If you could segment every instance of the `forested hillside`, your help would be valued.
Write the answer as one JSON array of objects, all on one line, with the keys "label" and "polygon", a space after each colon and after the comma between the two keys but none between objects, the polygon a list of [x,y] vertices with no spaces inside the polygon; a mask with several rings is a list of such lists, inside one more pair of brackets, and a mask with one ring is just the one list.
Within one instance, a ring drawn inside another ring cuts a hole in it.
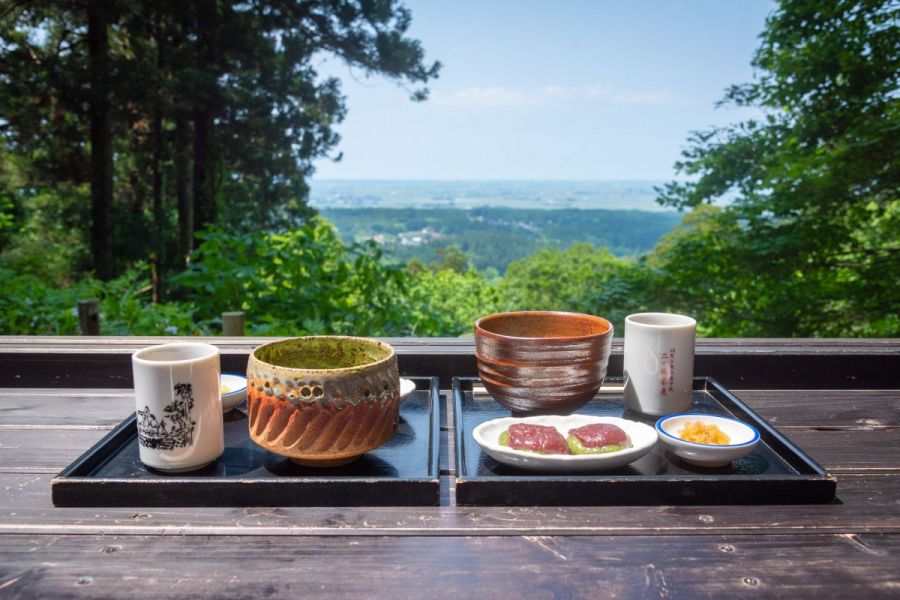
[{"label": "forested hillside", "polygon": [[512,261],[523,258],[543,248],[565,249],[575,243],[584,242],[607,248],[614,254],[621,256],[634,256],[647,252],[679,222],[680,215],[673,211],[646,212],[642,211],[559,209],[524,209],[484,207],[469,210],[455,209],[370,208],[348,209],[321,209],[320,213],[334,223],[344,242],[376,241],[390,257],[400,262],[417,259],[428,264],[438,259],[437,250],[455,245],[466,255],[473,266],[479,269],[493,268],[502,273]]}]

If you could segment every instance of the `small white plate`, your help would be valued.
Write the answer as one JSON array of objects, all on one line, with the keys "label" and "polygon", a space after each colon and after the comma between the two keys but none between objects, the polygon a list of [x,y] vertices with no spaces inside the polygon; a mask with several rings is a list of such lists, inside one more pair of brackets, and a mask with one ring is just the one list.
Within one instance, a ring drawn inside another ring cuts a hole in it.
[{"label": "small white plate", "polygon": [[233,374],[221,374],[220,384],[229,390],[221,394],[222,407],[224,414],[232,410],[246,399],[247,380],[244,376]]},{"label": "small white plate", "polygon": [[416,384],[412,380],[404,378],[400,378],[400,396],[401,402],[408,396],[416,389]]},{"label": "small white plate", "polygon": [[[706,467],[722,467],[751,453],[757,446],[759,439],[759,432],[750,425],[732,418],[697,413],[666,416],[658,420],[656,424],[662,443],[683,460],[696,465]],[[677,436],[682,429],[690,421],[715,425],[730,438],[732,443],[727,445],[707,444],[686,441]]]},{"label": "small white plate", "polygon": [[[630,464],[647,454],[657,442],[658,435],[654,428],[638,422],[619,418],[573,414],[568,416],[558,416],[552,415],[521,418],[506,417],[485,422],[476,427],[473,432],[474,439],[485,452],[500,463],[524,469],[547,472],[577,472],[610,470]],[[499,435],[515,423],[522,423],[551,426],[555,427],[565,439],[568,435],[569,430],[593,423],[606,423],[616,425],[625,431],[632,443],[632,447],[616,452],[604,454],[571,455],[555,454],[539,454],[527,451],[513,449],[499,444]]]}]

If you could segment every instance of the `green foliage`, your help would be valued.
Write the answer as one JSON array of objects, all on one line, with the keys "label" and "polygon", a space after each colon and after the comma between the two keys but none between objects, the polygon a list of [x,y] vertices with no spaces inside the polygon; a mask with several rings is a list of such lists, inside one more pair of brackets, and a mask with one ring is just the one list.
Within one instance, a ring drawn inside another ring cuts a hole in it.
[{"label": "green foliage", "polygon": [[13,213],[14,205],[11,199],[7,197],[0,197],[0,247],[11,229],[13,229],[14,219]]},{"label": "green foliage", "polygon": [[[25,189],[44,195],[91,184],[87,216],[75,225],[85,238],[90,231],[92,259],[99,272],[111,263],[117,273],[153,253],[166,267],[182,268],[193,232],[213,223],[260,231],[289,229],[315,212],[306,205],[307,181],[314,159],[330,154],[340,139],[333,128],[347,113],[338,79],[320,77],[316,68],[323,55],[330,55],[360,70],[364,76],[380,76],[410,88],[413,101],[427,97],[427,83],[438,75],[440,63],[426,61],[421,42],[406,35],[411,23],[410,11],[395,0],[320,2],[206,0],[190,2],[121,0],[83,3],[12,2],[0,9],[0,170],[6,153],[20,159],[24,181],[12,183],[0,173],[0,246],[8,224],[9,196]],[[111,162],[113,196],[100,192],[107,188],[106,161]],[[110,225],[92,230],[92,220]],[[29,197],[15,206],[26,209]],[[185,208],[193,203],[193,217]]]},{"label": "green foliage", "polygon": [[20,176],[20,169],[11,156],[0,146],[0,252],[5,247],[15,230],[16,222],[16,195],[13,190],[20,187],[23,182]]},{"label": "green foliage", "polygon": [[77,306],[79,300],[93,298],[100,299],[101,333],[105,335],[190,335],[210,333],[194,323],[195,308],[189,304],[174,302],[153,305],[150,301],[150,271],[148,265],[138,264],[114,280],[103,282],[89,277],[70,287],[60,287],[37,275],[22,274],[0,266],[0,286],[5,291],[0,297],[0,334],[29,334],[74,335],[79,333]]},{"label": "green foliage", "polygon": [[95,279],[86,280],[79,287],[79,298],[96,297],[100,299],[101,325],[103,335],[207,335],[213,332],[203,324],[198,322],[196,315],[197,309],[192,303],[172,301],[164,303],[151,303],[151,287],[150,267],[142,262],[131,267],[117,278],[107,282],[101,282]]},{"label": "green foliage", "polygon": [[316,218],[304,227],[282,234],[232,233],[213,228],[202,234],[202,242],[188,269],[173,279],[173,294],[186,300],[151,304],[151,268],[139,263],[114,280],[102,282],[88,276],[72,286],[59,286],[44,278],[0,266],[0,285],[6,291],[0,299],[0,334],[78,334],[77,300],[98,297],[101,303],[101,332],[106,335],[179,335],[210,334],[220,330],[220,313],[229,310],[244,310],[247,315],[249,332],[258,335],[296,335],[319,334],[455,336],[470,333],[473,321],[484,312],[500,310],[500,298],[496,283],[479,271],[433,270],[422,268],[417,273],[386,262],[375,244],[344,245],[328,222]]},{"label": "green foliage", "polygon": [[11,269],[0,266],[0,288],[4,289],[0,297],[0,334],[9,335],[38,334],[63,335],[78,333],[78,319],[75,310],[78,298],[77,290],[59,289],[37,276],[17,273]]},{"label": "green foliage", "polygon": [[401,267],[384,264],[380,252],[374,244],[346,246],[337,236],[332,226],[324,220],[315,219],[301,228],[280,234],[250,233],[232,234],[220,229],[212,229],[200,235],[202,243],[193,256],[191,267],[174,281],[196,304],[200,320],[213,325],[223,311],[242,310],[246,313],[251,333],[263,335],[344,334],[390,335],[403,330],[403,319],[397,308],[397,299],[406,287],[406,273]]},{"label": "green foliage", "polygon": [[503,290],[514,304],[528,310],[559,310],[586,311],[590,308],[585,304],[591,292],[628,268],[629,263],[615,257],[605,248],[595,250],[590,244],[577,244],[564,251],[550,248],[544,249],[525,259],[513,262],[508,268],[503,284]]},{"label": "green foliage", "polygon": [[900,5],[889,0],[835,1],[784,0],[770,18],[753,62],[760,74],[758,81],[729,89],[725,102],[743,106],[758,106],[766,109],[766,119],[696,134],[677,169],[695,179],[690,183],[670,183],[662,192],[661,201],[674,207],[698,207],[734,193],[737,197],[721,212],[701,212],[661,246],[657,259],[672,287],[683,294],[678,303],[701,313],[711,335],[830,336],[900,336],[897,288],[900,272],[900,221],[896,207],[900,193],[900,104],[896,95],[900,82]]},{"label": "green foliage", "polygon": [[504,305],[497,283],[483,273],[473,269],[463,272],[448,269],[436,272],[420,270],[413,274],[413,279],[406,295],[402,298],[405,320],[404,335],[431,337],[472,335],[474,322],[481,316],[502,310]]},{"label": "green foliage", "polygon": [[87,262],[87,251],[83,231],[77,226],[83,216],[88,191],[86,185],[72,186],[60,186],[55,190],[30,190],[19,195],[27,199],[21,201],[22,209],[17,211],[20,216],[16,220],[13,233],[0,253],[0,265],[11,269],[18,273],[32,275],[54,285],[70,285],[78,279]]},{"label": "green foliage", "polygon": [[599,314],[612,321],[618,331],[622,331],[625,315],[642,310],[645,296],[649,293],[649,274],[643,266],[632,260],[614,257],[607,248],[596,248],[589,244],[577,244],[564,251],[550,248],[542,250],[525,259],[511,263],[501,285],[501,292],[511,310],[558,310]]},{"label": "green foliage", "polygon": [[467,255],[457,246],[445,246],[436,249],[436,260],[431,263],[431,269],[435,272],[450,270],[459,273],[464,273],[471,269],[471,264]]},{"label": "green foliage", "polygon": [[[631,261],[626,268],[616,270],[600,284],[589,291],[586,303],[591,309],[585,312],[602,316],[612,322],[617,336],[624,335],[624,322],[627,315],[640,312],[673,311],[672,307],[665,305],[665,292],[656,274],[647,268],[644,257]],[[691,310],[682,310],[689,314],[698,314]]]},{"label": "green foliage", "polygon": [[705,205],[698,207],[686,215],[680,226],[665,236],[646,260],[656,276],[656,298],[660,309],[697,315],[699,333],[726,337],[763,335],[781,330],[780,335],[788,335],[791,330],[791,323],[777,322],[774,312],[767,312],[766,308],[776,301],[787,301],[786,297],[777,300],[773,294],[794,292],[801,295],[802,288],[795,286],[781,286],[776,289],[763,287],[735,256],[743,253],[738,244],[743,228],[733,218],[730,212],[717,207]]}]

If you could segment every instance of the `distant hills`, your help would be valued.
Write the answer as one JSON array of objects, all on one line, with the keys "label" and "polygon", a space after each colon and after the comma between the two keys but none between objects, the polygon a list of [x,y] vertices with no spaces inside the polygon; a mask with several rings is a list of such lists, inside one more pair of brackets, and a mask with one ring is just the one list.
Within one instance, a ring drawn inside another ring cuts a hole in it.
[{"label": "distant hills", "polygon": [[480,269],[493,268],[503,273],[510,261],[527,256],[544,247],[566,248],[574,243],[588,242],[598,246],[606,246],[617,255],[635,255],[651,249],[661,237],[679,222],[680,214],[673,212],[561,209],[550,210],[497,208],[488,207],[469,210],[451,209],[394,209],[388,208],[328,209],[319,211],[335,224],[342,238],[348,241],[375,240],[393,259],[404,262],[416,257],[426,263],[435,260],[437,248],[456,245],[466,253],[475,267]]},{"label": "distant hills", "polygon": [[468,209],[488,206],[514,208],[559,209],[565,208],[662,211],[655,201],[656,195],[654,188],[662,182],[648,181],[427,181],[403,180],[312,180],[310,184],[310,203],[318,209],[353,208],[461,208]]},{"label": "distant hills", "polygon": [[429,263],[437,259],[436,250],[449,246],[459,246],[477,269],[493,268],[502,273],[511,261],[527,256],[544,247],[566,248],[575,243],[584,242],[607,247],[614,253],[622,256],[635,255],[648,251],[680,221],[679,213],[660,209],[655,202],[654,182],[626,181],[608,182],[443,181],[312,181],[310,203],[334,223],[345,241],[375,240],[393,260],[405,262],[414,258]]}]

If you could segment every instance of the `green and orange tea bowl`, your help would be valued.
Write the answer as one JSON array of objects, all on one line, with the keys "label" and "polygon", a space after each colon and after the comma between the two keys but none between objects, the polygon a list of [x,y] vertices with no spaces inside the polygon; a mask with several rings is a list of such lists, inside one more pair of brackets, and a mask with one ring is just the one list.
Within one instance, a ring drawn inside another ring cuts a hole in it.
[{"label": "green and orange tea bowl", "polygon": [[275,341],[256,348],[250,356],[247,369],[248,417],[250,437],[257,445],[305,466],[330,467],[348,463],[386,443],[394,434],[399,417],[400,388],[396,354],[391,346],[378,340],[345,336],[310,336]]}]

